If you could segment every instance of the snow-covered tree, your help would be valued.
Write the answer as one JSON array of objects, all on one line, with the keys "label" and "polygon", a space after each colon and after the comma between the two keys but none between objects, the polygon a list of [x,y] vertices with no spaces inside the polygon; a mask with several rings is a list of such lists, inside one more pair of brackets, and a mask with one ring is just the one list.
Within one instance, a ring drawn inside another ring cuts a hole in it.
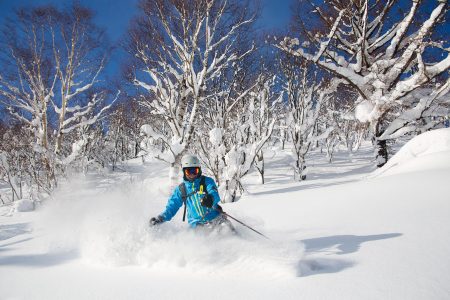
[{"label": "snow-covered tree", "polygon": [[[112,147],[109,147],[107,134],[105,133],[107,126],[102,122],[98,122],[93,125],[88,125],[77,128],[74,132],[75,134],[75,139],[71,142],[72,146],[72,152],[73,156],[68,158],[73,159],[70,166],[71,171],[86,173],[91,170],[100,170],[113,165],[113,152]],[[109,128],[107,132],[109,133]]]},{"label": "snow-covered tree", "polygon": [[245,100],[238,105],[240,113],[236,117],[232,123],[235,129],[230,140],[230,147],[225,156],[225,161],[224,176],[227,180],[225,187],[220,188],[225,190],[224,195],[225,201],[235,201],[242,192],[243,188],[241,182],[241,178],[247,174],[254,165],[260,175],[261,183],[264,183],[264,159],[263,148],[272,135],[277,118],[274,113],[276,105],[280,102],[281,98],[273,94],[273,79],[260,75],[256,82],[258,83]]},{"label": "snow-covered tree", "polygon": [[275,140],[274,143],[275,143],[279,142],[281,145],[281,149],[284,150],[285,148],[286,143],[288,139],[287,125],[287,121],[285,109],[281,108],[278,112],[279,116],[279,120],[276,125],[274,129],[274,136]]},{"label": "snow-covered tree", "polygon": [[330,99],[326,104],[322,122],[327,127],[332,127],[334,128],[325,142],[326,150],[330,163],[336,146],[342,145],[346,148],[350,157],[354,151],[358,150],[363,140],[367,134],[367,124],[359,122],[353,113],[355,101],[358,97],[357,93],[348,88],[342,88],[346,86],[340,86],[340,89],[336,90]]},{"label": "snow-covered tree", "polygon": [[245,62],[241,62],[237,72],[228,80],[217,80],[214,89],[218,92],[212,97],[206,100],[208,105],[202,106],[202,122],[196,135],[196,147],[207,169],[215,178],[219,185],[219,190],[222,200],[226,202],[238,201],[244,190],[241,181],[244,176],[248,174],[254,165],[258,155],[261,155],[263,147],[272,135],[276,119],[273,112],[279,98],[274,95],[272,87],[274,78],[267,78],[267,75],[252,76],[244,70]]},{"label": "snow-covered tree", "polygon": [[123,103],[117,105],[109,116],[108,121],[108,130],[106,138],[110,152],[110,157],[113,170],[120,163],[138,156],[141,151],[141,126],[144,124],[146,115],[142,107],[135,101],[131,101],[130,99],[126,99]]},{"label": "snow-covered tree", "polygon": [[398,110],[392,112],[393,116],[393,120],[388,124],[386,129],[380,137],[381,140],[386,140],[395,139],[411,133],[422,133],[435,127],[440,124],[442,125],[444,118],[450,114],[450,78],[443,83],[434,84],[421,88],[419,88],[403,98],[402,109]]},{"label": "snow-covered tree", "polygon": [[[320,18],[326,30],[303,30],[308,40],[300,43],[299,39],[287,37],[276,46],[293,55],[310,61],[338,77],[343,79],[359,93],[358,105],[355,110],[359,121],[370,123],[377,158],[378,166],[382,166],[388,158],[386,140],[399,137],[412,129],[409,124],[416,119],[434,110],[438,101],[431,101],[445,92],[446,87],[439,88],[432,80],[450,68],[450,55],[444,44],[433,35],[436,27],[443,22],[448,8],[446,0],[436,1],[430,12],[426,13],[426,5],[420,0],[411,1],[406,12],[402,12],[398,9],[403,2],[392,0],[379,1],[375,0],[341,1],[335,0],[327,0],[319,6],[311,4],[314,8],[313,12]],[[430,87],[428,96],[411,101],[414,92],[425,87]],[[398,121],[387,131],[394,118]]]},{"label": "snow-covered tree", "polygon": [[191,144],[197,123],[199,107],[205,104],[206,99],[212,97],[208,87],[210,83],[221,75],[223,70],[233,67],[233,63],[241,59],[253,50],[251,46],[246,49],[238,48],[242,31],[252,22],[244,3],[236,1],[216,0],[194,0],[188,1],[166,0],[150,0],[141,2],[141,8],[144,16],[136,21],[130,32],[130,50],[137,59],[133,83],[149,93],[143,96],[142,103],[150,108],[152,115],[160,116],[166,125],[168,135],[162,134],[153,128],[154,138],[160,140],[165,144],[167,151],[158,157],[171,164],[170,174],[172,185],[176,184],[178,178],[180,159]]},{"label": "snow-covered tree", "polygon": [[320,82],[315,71],[304,61],[300,61],[296,59],[287,59],[280,62],[285,81],[283,88],[286,95],[288,108],[287,123],[288,132],[293,144],[293,149],[294,163],[293,167],[294,171],[294,180],[305,180],[308,171],[306,163],[306,155],[310,150],[315,141],[326,138],[333,128],[325,128],[323,132],[318,130],[318,124],[322,111],[322,107],[328,100],[333,90],[334,85],[326,85],[325,80]]},{"label": "snow-covered tree", "polygon": [[325,147],[326,156],[329,163],[333,161],[334,154],[336,149],[340,144],[341,143],[339,137],[339,136],[336,131],[337,130],[333,130],[325,139],[323,142],[323,146]]},{"label": "snow-covered tree", "polygon": [[[275,81],[276,77],[268,78],[266,74],[270,74],[268,71],[263,69],[262,72],[263,76],[258,80],[259,84],[254,92],[250,93],[251,98],[249,102],[248,113],[248,121],[250,132],[250,139],[254,142],[258,142],[265,138],[273,128],[273,124],[270,124],[279,118],[275,117],[276,112],[275,110],[281,103],[283,94],[277,95],[273,92],[274,90]],[[265,180],[265,171],[264,148],[261,148],[256,154],[255,163],[255,167],[260,175],[261,183],[264,184]]]},{"label": "snow-covered tree", "polygon": [[51,32],[54,66],[58,82],[58,96],[51,99],[56,113],[58,117],[56,137],[54,150],[58,155],[62,150],[63,136],[79,126],[93,124],[109,106],[104,107],[90,118],[85,118],[104,101],[100,93],[93,93],[85,105],[80,105],[80,96],[92,90],[98,80],[98,76],[104,67],[103,32],[97,29],[91,22],[93,15],[91,11],[75,4],[67,11],[55,12],[53,18],[57,20],[57,24],[46,24]]},{"label": "snow-covered tree", "polygon": [[49,130],[48,117],[50,100],[53,96],[57,78],[49,59],[49,47],[48,32],[46,26],[49,20],[53,22],[51,16],[54,12],[46,9],[37,9],[33,11],[22,10],[17,13],[18,21],[13,23],[6,24],[2,32],[2,38],[3,44],[1,53],[3,60],[3,68],[0,72],[0,99],[11,114],[32,131],[35,138],[36,151],[44,154],[44,162],[49,184],[55,182],[54,169],[51,162],[49,140],[48,142]]},{"label": "snow-covered tree", "polygon": [[103,69],[104,53],[102,34],[91,22],[93,17],[92,11],[75,4],[63,10],[50,6],[19,9],[15,19],[6,23],[2,29],[0,53],[2,61],[2,70],[0,70],[0,102],[7,108],[8,112],[31,131],[35,139],[33,151],[41,154],[35,157],[42,157],[45,168],[41,172],[47,173],[47,184],[49,188],[56,185],[57,181],[55,171],[64,169],[66,164],[72,161],[76,154],[72,151],[78,147],[64,142],[64,136],[71,134],[73,142],[79,144],[82,139],[73,139],[76,129],[94,124],[112,104],[104,105],[108,93],[94,88],[99,72]]},{"label": "snow-covered tree", "polygon": [[42,159],[42,153],[34,151],[34,135],[22,124],[17,122],[10,126],[5,126],[0,134],[0,182],[6,183],[10,187],[11,193],[7,193],[11,196],[2,196],[8,202],[18,200],[24,197],[35,199],[39,199],[39,194],[44,193],[48,194],[50,191],[45,173],[44,159]]}]

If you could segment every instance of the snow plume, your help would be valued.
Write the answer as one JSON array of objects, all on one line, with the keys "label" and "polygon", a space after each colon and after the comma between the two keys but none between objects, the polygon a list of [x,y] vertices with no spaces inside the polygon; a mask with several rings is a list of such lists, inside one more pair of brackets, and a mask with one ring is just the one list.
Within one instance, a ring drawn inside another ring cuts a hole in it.
[{"label": "snow plume", "polygon": [[303,248],[298,242],[280,241],[267,241],[240,226],[240,235],[236,236],[228,232],[208,232],[190,229],[187,224],[181,222],[180,210],[172,221],[153,228],[148,227],[149,217],[158,215],[163,209],[168,196],[164,191],[164,186],[169,184],[165,180],[153,178],[137,183],[114,184],[115,188],[108,187],[106,179],[92,187],[92,178],[88,180],[73,180],[70,187],[62,188],[55,194],[55,199],[44,208],[40,225],[45,227],[49,232],[49,251],[72,251],[78,253],[85,262],[89,264],[117,267],[133,265],[149,268],[162,272],[167,272],[207,274],[222,276],[248,276],[265,278],[292,277],[299,276],[299,268],[300,260],[303,255]]}]

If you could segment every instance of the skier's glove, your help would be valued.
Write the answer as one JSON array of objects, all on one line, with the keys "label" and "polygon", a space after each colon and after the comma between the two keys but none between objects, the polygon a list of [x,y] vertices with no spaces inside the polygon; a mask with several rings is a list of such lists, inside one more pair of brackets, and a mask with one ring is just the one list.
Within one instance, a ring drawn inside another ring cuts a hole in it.
[{"label": "skier's glove", "polygon": [[214,200],[213,196],[208,194],[204,197],[203,197],[201,201],[201,205],[205,207],[210,208],[213,206],[213,200]]},{"label": "skier's glove", "polygon": [[158,216],[156,217],[152,217],[149,222],[150,227],[151,226],[154,226],[159,224],[163,222],[164,222],[164,220],[162,216]]}]

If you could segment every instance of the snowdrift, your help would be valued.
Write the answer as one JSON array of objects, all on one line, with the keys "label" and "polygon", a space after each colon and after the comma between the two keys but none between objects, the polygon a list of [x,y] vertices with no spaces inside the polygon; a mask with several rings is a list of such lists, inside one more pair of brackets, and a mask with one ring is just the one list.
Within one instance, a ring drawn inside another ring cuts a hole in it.
[{"label": "snowdrift", "polygon": [[443,128],[426,132],[415,137],[405,144],[386,164],[386,165],[374,172],[371,177],[378,177],[404,173],[425,171],[426,170],[433,170],[446,169],[450,168],[450,128]]}]

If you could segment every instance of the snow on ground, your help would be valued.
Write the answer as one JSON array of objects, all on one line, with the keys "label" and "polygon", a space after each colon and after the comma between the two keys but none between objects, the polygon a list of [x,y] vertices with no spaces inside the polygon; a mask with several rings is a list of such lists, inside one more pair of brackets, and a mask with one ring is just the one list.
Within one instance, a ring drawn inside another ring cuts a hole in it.
[{"label": "snow on ground", "polygon": [[181,221],[181,213],[155,231],[146,227],[149,218],[162,211],[169,193],[166,167],[159,162],[130,162],[127,172],[82,176],[71,179],[58,190],[53,199],[33,212],[17,212],[8,217],[9,207],[0,207],[0,271],[0,299],[202,299],[207,298],[268,299],[276,297],[283,299],[448,299],[450,295],[450,206],[448,181],[450,177],[450,130],[444,129],[422,135],[405,145],[384,169],[373,172],[372,150],[368,144],[350,158],[345,152],[337,154],[335,161],[330,165],[318,151],[309,156],[312,163],[307,182],[293,183],[289,152],[277,149],[266,154],[269,159],[265,186],[258,185],[258,175],[252,174],[245,180],[248,191],[238,203],[224,204],[224,210],[270,237],[269,241],[236,224],[241,236],[207,234],[190,230]]},{"label": "snow on ground", "polygon": [[450,169],[450,131],[447,127],[442,129],[426,132],[406,143],[387,163],[383,168],[374,172],[373,176],[383,176],[402,173],[406,173],[418,171],[442,169]]}]

